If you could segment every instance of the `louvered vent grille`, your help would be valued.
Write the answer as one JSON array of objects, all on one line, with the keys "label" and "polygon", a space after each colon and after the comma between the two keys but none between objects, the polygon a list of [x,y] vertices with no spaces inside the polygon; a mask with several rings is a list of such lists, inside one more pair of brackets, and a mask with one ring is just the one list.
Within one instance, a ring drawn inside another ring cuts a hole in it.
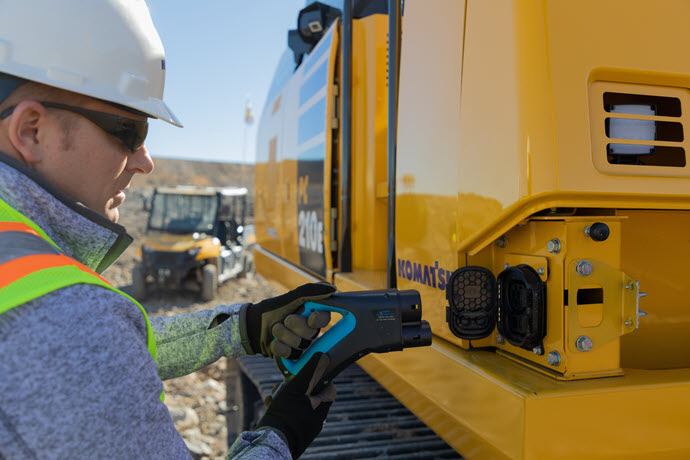
[{"label": "louvered vent grille", "polygon": [[687,107],[688,95],[686,89],[594,82],[590,91],[590,105],[592,132],[592,150],[595,166],[604,173],[614,174],[685,176],[690,174],[686,169],[687,162],[686,155],[687,149],[685,132],[686,116],[683,111],[683,106]]}]

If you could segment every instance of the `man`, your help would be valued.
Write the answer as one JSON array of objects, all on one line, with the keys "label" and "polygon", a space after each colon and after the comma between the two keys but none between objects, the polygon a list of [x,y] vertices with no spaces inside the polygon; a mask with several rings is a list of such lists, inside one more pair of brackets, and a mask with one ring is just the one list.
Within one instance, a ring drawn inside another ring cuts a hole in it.
[{"label": "man", "polygon": [[[223,355],[231,358],[246,353],[296,358],[331,318],[313,314],[306,318],[296,314],[305,301],[327,298],[335,289],[327,284],[308,284],[284,295],[255,304],[220,306],[214,310],[170,317],[150,318],[136,301],[113,288],[99,276],[133,240],[118,223],[119,207],[135,174],[149,174],[154,166],[144,144],[149,117],[182,126],[162,100],[165,64],[163,49],[143,0],[0,0],[0,459],[56,458],[163,459],[190,458],[162,400],[163,380],[198,370]],[[316,396],[310,390],[329,362],[321,353],[275,395],[256,431],[241,434],[227,458],[240,459],[298,457],[320,430],[335,394],[332,385]]]}]

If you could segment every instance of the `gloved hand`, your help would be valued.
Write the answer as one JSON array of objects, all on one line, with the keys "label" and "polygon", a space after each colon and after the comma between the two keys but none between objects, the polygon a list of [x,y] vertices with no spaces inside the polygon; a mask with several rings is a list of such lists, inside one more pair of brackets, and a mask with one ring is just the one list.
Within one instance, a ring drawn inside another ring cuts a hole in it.
[{"label": "gloved hand", "polygon": [[303,304],[308,301],[316,301],[327,298],[337,290],[333,285],[326,283],[309,283],[280,296],[264,300],[256,304],[244,305],[240,311],[240,331],[244,348],[249,353],[260,353],[265,356],[273,358],[279,356],[293,360],[297,359],[319,333],[319,329],[326,326],[330,321],[330,312],[319,311],[313,312],[307,317],[299,315]]},{"label": "gloved hand", "polygon": [[330,362],[327,355],[317,352],[291,380],[280,385],[272,398],[267,398],[267,408],[264,414],[257,424],[257,428],[268,427],[278,430],[285,436],[294,460],[299,457],[321,431],[324,425],[328,411],[336,396],[335,387],[331,381],[319,394],[312,394],[314,386],[322,377]]}]

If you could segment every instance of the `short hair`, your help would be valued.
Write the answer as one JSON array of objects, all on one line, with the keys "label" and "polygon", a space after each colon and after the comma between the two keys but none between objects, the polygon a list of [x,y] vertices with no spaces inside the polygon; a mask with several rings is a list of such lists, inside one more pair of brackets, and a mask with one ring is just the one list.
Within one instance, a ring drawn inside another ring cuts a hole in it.
[{"label": "short hair", "polygon": [[15,88],[5,100],[0,103],[0,111],[17,104],[25,100],[48,101],[66,103],[84,103],[90,99],[88,96],[83,95],[69,91],[30,81],[29,81]]},{"label": "short hair", "polygon": [[[14,89],[4,101],[0,105],[0,112],[8,108],[26,100],[45,101],[56,102],[68,104],[82,104],[89,100],[88,96],[30,81],[27,81]],[[71,134],[73,130],[75,119],[71,113],[66,111],[58,110],[53,114],[62,128],[62,135],[60,141],[60,145],[63,150],[68,150],[72,148],[72,139]]]}]

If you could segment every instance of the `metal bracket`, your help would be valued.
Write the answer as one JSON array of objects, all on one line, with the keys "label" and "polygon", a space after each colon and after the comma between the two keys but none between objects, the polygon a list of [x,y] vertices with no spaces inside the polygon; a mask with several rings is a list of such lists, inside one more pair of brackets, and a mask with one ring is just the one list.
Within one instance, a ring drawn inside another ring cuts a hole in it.
[{"label": "metal bracket", "polygon": [[[592,350],[616,340],[621,336],[634,331],[638,327],[639,309],[639,282],[622,271],[595,260],[587,259],[591,266],[591,271],[586,275],[579,274],[576,266],[585,259],[577,259],[571,261],[568,267],[568,299],[566,327],[568,348],[575,353],[582,353],[576,346],[578,338],[585,336],[592,340]],[[579,321],[577,297],[579,289],[599,285],[603,291],[603,308],[601,322],[594,326],[582,326]]]}]

